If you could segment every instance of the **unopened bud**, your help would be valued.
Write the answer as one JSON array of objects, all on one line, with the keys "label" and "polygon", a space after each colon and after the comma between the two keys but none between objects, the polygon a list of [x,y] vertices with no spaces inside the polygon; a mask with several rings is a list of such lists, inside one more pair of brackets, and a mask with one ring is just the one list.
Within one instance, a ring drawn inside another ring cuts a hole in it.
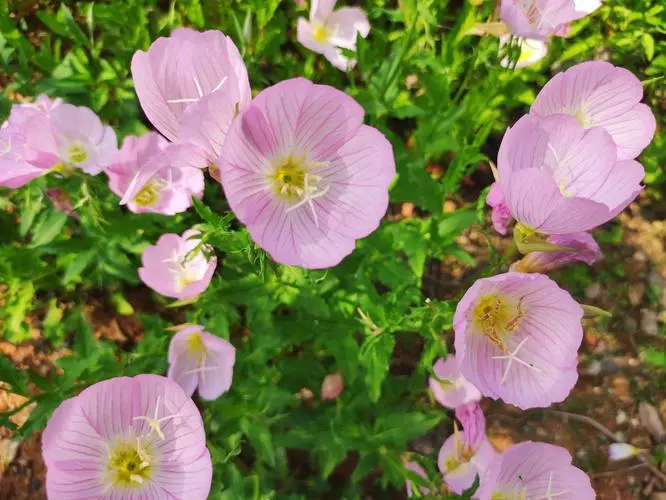
[{"label": "unopened bud", "polygon": [[328,375],[324,378],[321,389],[321,400],[333,400],[337,398],[341,393],[344,387],[344,380],[341,372],[339,371]]}]

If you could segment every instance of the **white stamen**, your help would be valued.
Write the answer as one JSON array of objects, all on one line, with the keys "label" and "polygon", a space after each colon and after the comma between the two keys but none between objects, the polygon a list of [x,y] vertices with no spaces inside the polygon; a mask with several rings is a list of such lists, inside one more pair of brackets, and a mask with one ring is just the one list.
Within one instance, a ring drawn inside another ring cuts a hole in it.
[{"label": "white stamen", "polygon": [[140,476],[135,474],[131,474],[130,476],[130,480],[139,484],[143,484],[143,478]]},{"label": "white stamen", "polygon": [[193,103],[198,102],[200,98],[183,98],[179,99],[174,99],[168,100],[165,102],[170,103]]},{"label": "white stamen", "polygon": [[514,351],[507,355],[499,356],[493,356],[492,359],[503,360],[508,360],[508,363],[504,372],[501,380],[500,385],[504,384],[508,376],[511,367],[514,361],[515,361],[529,368],[538,372],[542,372],[542,370],[535,366],[523,360],[518,358],[517,355],[520,350],[525,344],[529,337],[525,337],[518,345]]},{"label": "white stamen", "polygon": [[297,203],[286,210],[287,213],[300,207],[307,203],[310,207],[313,217],[315,223],[315,227],[319,227],[318,218],[312,200],[322,197],[328,192],[330,185],[327,186],[319,192],[312,192],[316,191],[316,187],[308,185],[308,181],[312,174],[306,173],[304,177],[304,197]]},{"label": "white stamen", "polygon": [[221,79],[221,80],[211,92],[212,93],[216,92],[218,90],[223,86],[227,79],[227,77],[226,76]]},{"label": "white stamen", "polygon": [[558,497],[564,495],[568,493],[568,490],[562,491],[563,492],[553,493],[552,490],[552,485],[553,473],[552,470],[549,474],[548,486],[545,495],[541,500],[551,500],[556,497]]},{"label": "white stamen", "polygon": [[154,417],[142,416],[138,416],[133,418],[133,420],[145,421],[149,425],[150,429],[148,436],[154,432],[159,436],[161,440],[165,440],[166,438],[161,428],[161,424],[164,422],[177,417],[179,418],[182,416],[178,413],[159,418],[158,417],[159,407],[160,401],[160,397],[158,396],[154,413]]},{"label": "white stamen", "polygon": [[199,98],[203,97],[204,95],[202,88],[197,78],[195,77],[193,77],[194,82],[197,89],[198,95],[199,93]]}]

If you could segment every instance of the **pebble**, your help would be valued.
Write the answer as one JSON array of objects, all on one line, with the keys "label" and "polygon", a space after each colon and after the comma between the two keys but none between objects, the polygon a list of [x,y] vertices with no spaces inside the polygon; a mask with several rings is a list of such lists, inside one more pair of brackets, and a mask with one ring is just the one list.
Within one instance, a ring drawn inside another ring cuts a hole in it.
[{"label": "pebble", "polygon": [[587,287],[584,292],[585,293],[585,297],[589,299],[595,299],[599,297],[601,293],[602,288],[600,283],[593,283],[593,284]]},{"label": "pebble", "polygon": [[657,336],[659,328],[658,323],[658,316],[656,312],[650,309],[641,309],[641,328],[644,333],[651,336]]}]

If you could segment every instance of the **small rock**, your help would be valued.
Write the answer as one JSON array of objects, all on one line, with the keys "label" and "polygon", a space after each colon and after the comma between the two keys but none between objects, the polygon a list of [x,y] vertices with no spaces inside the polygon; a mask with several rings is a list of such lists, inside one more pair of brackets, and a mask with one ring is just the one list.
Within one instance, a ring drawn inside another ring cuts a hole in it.
[{"label": "small rock", "polygon": [[645,285],[642,281],[641,282],[629,285],[627,292],[630,303],[634,306],[638,305],[642,302],[645,292]]},{"label": "small rock", "polygon": [[605,358],[601,360],[601,374],[614,374],[618,372],[619,368],[617,362],[612,358]]},{"label": "small rock", "polygon": [[593,360],[589,365],[582,370],[581,370],[583,374],[593,376],[597,376],[601,373],[602,369],[602,364],[601,362],[597,360]]},{"label": "small rock", "polygon": [[666,500],[666,492],[653,492],[651,496],[650,495],[650,500]]},{"label": "small rock", "polygon": [[594,299],[598,298],[601,292],[601,284],[599,283],[593,283],[593,284],[586,288],[584,292],[587,299]]},{"label": "small rock", "polygon": [[658,323],[658,317],[656,312],[652,310],[648,309],[641,309],[641,328],[644,333],[651,336],[657,336],[659,328]]},{"label": "small rock", "polygon": [[621,410],[617,412],[616,419],[616,423],[617,425],[621,425],[627,422],[628,421],[628,417],[626,413],[622,410]]},{"label": "small rock", "polygon": [[666,435],[666,431],[660,417],[659,413],[655,407],[646,402],[642,402],[639,406],[639,418],[641,423],[657,442],[660,442]]}]

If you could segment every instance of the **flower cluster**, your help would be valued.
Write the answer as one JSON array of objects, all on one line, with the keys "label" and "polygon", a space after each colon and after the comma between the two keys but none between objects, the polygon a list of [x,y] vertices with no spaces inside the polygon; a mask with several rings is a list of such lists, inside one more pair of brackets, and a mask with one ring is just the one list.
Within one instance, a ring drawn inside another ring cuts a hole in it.
[{"label": "flower cluster", "polygon": [[[485,437],[485,421],[478,402],[482,397],[496,398],[524,409],[549,406],[566,398],[578,380],[577,357],[583,334],[583,307],[544,273],[572,262],[595,263],[602,253],[589,231],[611,219],[625,208],[640,194],[644,171],[635,158],[649,144],[655,131],[655,119],[648,107],[641,103],[642,85],[630,72],[603,62],[587,62],[556,75],[539,93],[529,113],[505,133],[498,155],[498,166],[487,199],[494,228],[501,234],[507,234],[510,222],[515,219],[514,244],[526,256],[511,265],[509,272],[477,280],[458,303],[454,318],[456,355],[436,361],[429,384],[435,399],[443,406],[454,410],[463,430],[455,429],[440,450],[438,465],[449,490],[459,494],[470,486],[478,473],[481,484],[474,498],[489,500],[499,498],[560,498],[590,499],[595,497],[588,476],[572,465],[571,455],[561,448],[542,443],[521,442],[498,456]],[[637,452],[628,445],[619,444],[611,450],[611,458],[625,457]],[[424,472],[413,464],[406,466],[417,473]]]}]

